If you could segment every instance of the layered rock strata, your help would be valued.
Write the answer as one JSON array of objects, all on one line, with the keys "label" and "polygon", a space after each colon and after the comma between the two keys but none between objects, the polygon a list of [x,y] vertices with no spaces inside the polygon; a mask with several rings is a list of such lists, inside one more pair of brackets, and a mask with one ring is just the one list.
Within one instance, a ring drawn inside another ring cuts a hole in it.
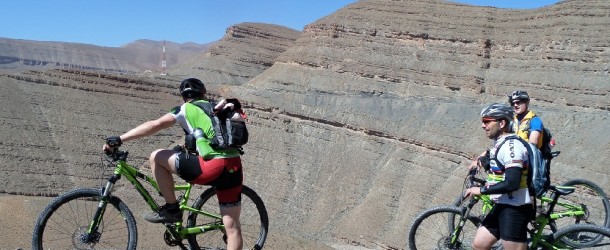
[{"label": "layered rock strata", "polygon": [[[256,24],[236,25],[218,46],[194,64],[177,70],[176,77],[119,76],[81,71],[56,71],[11,73],[0,76],[3,114],[0,121],[8,127],[0,145],[9,160],[3,167],[14,179],[1,179],[6,194],[52,195],[74,186],[97,184],[90,176],[97,172],[80,167],[97,165],[101,141],[105,136],[120,133],[179,104],[175,89],[182,76],[193,75],[206,79],[213,98],[234,96],[242,99],[248,113],[251,137],[244,156],[245,184],[254,188],[265,201],[272,225],[269,249],[295,248],[294,242],[317,242],[333,247],[401,249],[406,247],[405,235],[415,215],[430,206],[451,203],[460,191],[467,161],[491,144],[480,129],[479,110],[489,102],[506,102],[506,95],[517,88],[530,91],[533,107],[555,134],[561,155],[553,160],[552,177],[554,183],[576,178],[590,179],[610,192],[609,176],[605,164],[609,159],[610,137],[605,134],[610,128],[610,61],[609,15],[610,4],[606,1],[567,1],[535,10],[512,10],[469,6],[435,0],[423,1],[363,0],[342,9],[307,26],[302,33],[285,28]],[[174,128],[157,136],[128,145],[134,163],[146,170],[148,153],[159,147],[169,147],[181,140],[179,128]],[[135,193],[121,186],[118,193],[127,197],[137,197]],[[19,181],[38,184],[40,189],[30,190]],[[129,206],[145,205],[134,199]]]}]

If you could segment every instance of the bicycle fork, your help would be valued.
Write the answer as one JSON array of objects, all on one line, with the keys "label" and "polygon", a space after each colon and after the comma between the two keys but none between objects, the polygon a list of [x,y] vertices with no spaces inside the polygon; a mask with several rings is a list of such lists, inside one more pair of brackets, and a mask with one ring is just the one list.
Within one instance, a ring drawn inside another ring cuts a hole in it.
[{"label": "bicycle fork", "polygon": [[468,220],[468,217],[471,211],[471,210],[478,201],[478,197],[473,197],[467,206],[462,211],[458,225],[454,230],[452,233],[451,238],[449,243],[449,247],[452,249],[460,247],[461,243],[458,239],[464,226]]},{"label": "bicycle fork", "polygon": [[101,237],[101,233],[98,231],[99,227],[102,223],[102,219],[109,201],[113,186],[120,177],[119,175],[112,175],[108,180],[105,187],[103,187],[100,193],[100,200],[94,215],[93,216],[90,224],[85,233],[81,234],[81,241],[84,243],[98,243]]}]

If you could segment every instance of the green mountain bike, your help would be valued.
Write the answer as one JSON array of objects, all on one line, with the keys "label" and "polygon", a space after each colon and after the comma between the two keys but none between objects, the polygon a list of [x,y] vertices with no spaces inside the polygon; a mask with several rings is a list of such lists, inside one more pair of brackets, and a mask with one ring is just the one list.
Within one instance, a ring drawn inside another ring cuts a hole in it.
[{"label": "green mountain bike", "polygon": [[[479,209],[473,209],[479,202],[490,198],[485,196],[476,196],[467,200],[464,206],[440,206],[429,209],[417,216],[410,228],[407,241],[410,249],[470,249],[476,232],[482,221],[482,217],[471,212]],[[574,224],[560,229],[555,232],[545,230],[559,215],[553,212],[560,198],[574,192],[576,188],[570,187],[551,186],[550,190],[554,193],[548,204],[548,209],[545,213],[539,214],[530,224],[532,225],[528,228],[529,242],[529,249],[535,249],[539,247],[543,249],[583,249],[606,248],[610,247],[610,229],[602,226],[590,224]],[[484,185],[486,181],[476,177],[476,171],[471,171],[466,179],[465,189],[476,184]],[[502,249],[501,244],[496,244],[493,249]]]},{"label": "green mountain bike", "polygon": [[[114,171],[101,189],[87,188],[79,188],[56,197],[41,213],[34,227],[32,243],[33,249],[136,249],[138,238],[135,218],[126,204],[118,197],[113,194],[115,184],[122,178],[126,178],[149,206],[152,211],[157,211],[160,207],[141,182],[149,183],[159,195],[160,193],[158,186],[154,179],[146,175],[127,163],[128,152],[117,150],[104,158],[104,166]],[[193,184],[175,185],[175,190],[183,193],[178,199],[181,210],[189,214],[185,221],[161,224],[165,226],[164,240],[167,245],[187,249],[183,242],[186,238],[191,249],[226,249],[226,236],[220,213],[215,189],[211,187],[203,192],[191,205],[187,204],[191,195]],[[240,217],[244,247],[252,249],[262,249],[268,233],[268,214],[262,199],[251,189],[244,185],[242,192],[242,209]]]},{"label": "green mountain bike", "polygon": [[[574,224],[591,224],[606,227],[610,227],[610,202],[606,194],[603,189],[591,181],[579,179],[576,179],[565,182],[558,187],[569,187],[575,190],[568,195],[561,195],[554,205],[553,213],[549,214],[550,221],[547,223],[549,228],[552,232],[556,232],[561,228]],[[478,217],[481,221],[494,205],[488,194],[478,197],[479,201],[473,208],[470,215]],[[544,196],[537,198],[537,213],[541,214],[547,212],[557,193],[552,191]],[[468,200],[463,198],[463,194],[455,199],[454,206],[463,207],[468,204]],[[600,237],[588,238],[590,244],[592,245],[602,239]],[[485,179],[482,173],[478,173],[478,180]],[[580,241],[586,240],[581,237]]]}]

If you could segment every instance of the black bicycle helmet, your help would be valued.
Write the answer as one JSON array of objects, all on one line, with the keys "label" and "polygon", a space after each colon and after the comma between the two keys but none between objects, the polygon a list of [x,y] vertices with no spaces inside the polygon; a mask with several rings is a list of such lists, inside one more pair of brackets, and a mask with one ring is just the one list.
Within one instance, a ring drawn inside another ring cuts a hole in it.
[{"label": "black bicycle helmet", "polygon": [[512,93],[512,94],[508,96],[508,100],[511,105],[513,101],[518,100],[529,101],[529,96],[527,92],[522,90],[517,90]]},{"label": "black bicycle helmet", "polygon": [[487,106],[482,110],[480,115],[483,119],[483,117],[488,117],[493,118],[498,120],[503,119],[507,120],[508,121],[512,121],[513,119],[514,113],[513,108],[505,104],[499,103],[494,103]]},{"label": "black bicycle helmet", "polygon": [[202,97],[206,92],[206,90],[204,84],[199,79],[193,78],[187,78],[181,82],[179,90],[180,90],[180,95],[184,98],[189,98]]}]

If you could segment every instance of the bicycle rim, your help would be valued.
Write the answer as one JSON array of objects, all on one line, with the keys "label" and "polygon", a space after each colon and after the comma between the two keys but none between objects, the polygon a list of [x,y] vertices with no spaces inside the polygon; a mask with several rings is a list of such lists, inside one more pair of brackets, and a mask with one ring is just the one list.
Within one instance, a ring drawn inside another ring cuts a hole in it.
[{"label": "bicycle rim", "polygon": [[[575,179],[563,183],[564,186],[572,186],[576,188],[575,192],[561,197],[560,202],[566,202],[573,204],[581,205],[585,207],[585,216],[569,216],[555,220],[555,224],[556,228],[562,228],[574,224],[589,224],[607,227],[610,226],[610,204],[604,191],[597,185],[587,180]],[[602,240],[601,237],[583,237],[578,239],[583,244],[593,245]],[[555,212],[563,212],[568,210],[558,204],[555,208]],[[577,240],[576,238],[571,241]]]},{"label": "bicycle rim", "polygon": [[[451,235],[453,231],[451,227],[458,224],[457,220],[461,217],[461,211],[456,207],[442,206],[430,209],[422,213],[416,218],[411,227],[408,238],[408,242],[410,250],[449,249],[471,249],[472,243],[478,226],[475,219],[471,216],[465,223],[460,235],[457,240],[459,242],[452,248],[450,245]],[[452,217],[454,221],[449,221]]]},{"label": "bicycle rim", "polygon": [[[268,230],[268,217],[266,209],[262,200],[253,190],[243,185],[240,220],[242,233],[243,245],[244,249],[262,249],[265,242]],[[192,249],[226,249],[226,238],[224,230],[213,230],[208,232],[187,237]],[[219,214],[220,212],[216,192],[214,188],[208,188],[195,202],[193,207],[199,210]],[[222,221],[203,215],[199,215],[195,213],[191,213],[187,221],[187,227],[201,226],[202,225],[222,224]]]},{"label": "bicycle rim", "polygon": [[[582,217],[567,217],[572,220],[570,224],[580,223],[581,224],[593,224],[608,227],[610,226],[610,201],[601,187],[589,181],[585,180],[576,179],[565,182],[561,185],[566,186],[571,186],[575,187],[575,191],[567,196],[561,196],[562,200],[566,200],[574,204],[580,204],[586,206],[587,214]],[[566,224],[558,224],[561,227]],[[559,207],[561,206],[556,206],[556,212]]]},{"label": "bicycle rim", "polygon": [[39,217],[34,229],[32,245],[34,249],[135,249],[137,242],[137,230],[133,216],[124,203],[117,198],[113,198],[107,206],[99,225],[98,234],[95,240],[89,241],[84,240],[88,226],[89,226],[95,213],[100,200],[100,190],[96,189],[76,189],[60,196],[54,199],[45,209]]},{"label": "bicycle rim", "polygon": [[[552,241],[548,242],[561,249],[610,249],[610,229],[605,227],[589,224],[575,224],[561,229],[553,235]],[[599,238],[595,244],[591,244],[591,238]]]}]

